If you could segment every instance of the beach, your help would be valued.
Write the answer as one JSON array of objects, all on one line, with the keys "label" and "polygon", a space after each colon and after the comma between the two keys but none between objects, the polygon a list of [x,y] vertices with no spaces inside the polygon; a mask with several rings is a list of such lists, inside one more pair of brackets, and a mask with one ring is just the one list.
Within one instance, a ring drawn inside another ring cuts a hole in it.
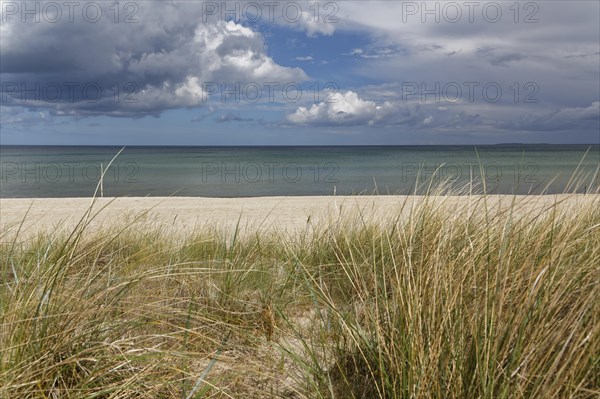
[{"label": "beach", "polygon": [[[1,397],[42,397],[38,392],[52,392],[61,397],[76,391],[84,398],[113,389],[128,398],[142,391],[149,398],[180,398],[198,389],[207,397],[283,397],[292,398],[347,397],[347,391],[358,397],[496,397],[498,390],[481,383],[490,378],[505,391],[537,392],[530,397],[597,397],[597,352],[600,330],[594,321],[598,294],[597,273],[600,251],[600,194],[534,196],[489,195],[453,196],[307,196],[234,198],[160,197],[0,199],[0,299]],[[414,384],[406,396],[406,385]]]},{"label": "beach", "polygon": [[600,1],[482,2],[272,2],[146,1],[108,2],[0,1],[0,94],[0,399],[197,399],[201,398],[300,399],[436,399],[600,399],[600,51]]},{"label": "beach", "polygon": [[91,207],[89,229],[108,227],[125,223],[140,223],[165,229],[172,233],[186,235],[195,229],[211,226],[229,231],[236,228],[242,232],[275,231],[291,233],[302,232],[311,226],[318,225],[340,219],[362,217],[370,222],[380,223],[391,222],[395,218],[409,215],[412,209],[427,202],[438,208],[454,213],[473,211],[480,212],[487,210],[492,213],[512,209],[517,215],[521,212],[542,212],[556,204],[558,209],[576,212],[579,206],[597,201],[600,195],[563,195],[529,196],[495,195],[481,196],[302,196],[237,198],[161,197],[83,198],[72,198],[0,199],[0,229],[14,232],[18,230],[21,237],[33,235],[39,232],[69,231],[80,221]]}]

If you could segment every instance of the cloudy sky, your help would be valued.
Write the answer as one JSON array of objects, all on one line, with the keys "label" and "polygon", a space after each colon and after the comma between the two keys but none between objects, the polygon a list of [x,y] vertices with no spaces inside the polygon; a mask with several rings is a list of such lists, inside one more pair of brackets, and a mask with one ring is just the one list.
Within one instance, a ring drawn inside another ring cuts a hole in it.
[{"label": "cloudy sky", "polygon": [[477,2],[343,1],[119,1],[46,2],[1,1],[0,50],[0,140],[1,144],[226,145],[412,144],[529,143],[600,143],[600,1]]}]

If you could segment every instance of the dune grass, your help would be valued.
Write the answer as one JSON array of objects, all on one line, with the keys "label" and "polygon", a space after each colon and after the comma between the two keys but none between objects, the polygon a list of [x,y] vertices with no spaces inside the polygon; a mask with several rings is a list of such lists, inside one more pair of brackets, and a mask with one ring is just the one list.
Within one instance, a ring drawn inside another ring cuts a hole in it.
[{"label": "dune grass", "polygon": [[0,261],[0,398],[192,398],[219,397],[362,398],[597,398],[600,393],[600,202],[597,197],[574,210],[555,206],[536,211],[522,211],[516,204],[500,212],[487,208],[485,198],[459,212],[450,212],[439,202],[422,201],[405,217],[390,215],[388,223],[359,216],[330,221],[294,236],[264,231],[244,235],[208,227],[182,238],[139,223],[99,230],[90,229],[84,220],[70,235],[47,233],[25,242],[9,239],[19,227],[3,232]]}]

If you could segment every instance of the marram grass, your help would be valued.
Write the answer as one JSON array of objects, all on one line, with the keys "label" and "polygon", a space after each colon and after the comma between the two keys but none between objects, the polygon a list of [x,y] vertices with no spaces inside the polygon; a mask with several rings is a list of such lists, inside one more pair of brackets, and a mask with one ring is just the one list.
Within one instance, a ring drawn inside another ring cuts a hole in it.
[{"label": "marram grass", "polygon": [[600,394],[600,205],[597,197],[572,210],[552,206],[539,211],[524,211],[511,206],[503,212],[487,211],[484,198],[477,207],[455,213],[425,200],[407,215],[381,222],[358,216],[311,227],[308,233],[292,236],[270,232],[240,235],[213,228],[204,228],[185,238],[175,237],[139,223],[97,231],[82,224],[69,235],[46,234],[24,242],[8,239],[10,232],[3,232],[0,262],[0,398],[246,398],[253,397],[328,398],[597,398]]}]

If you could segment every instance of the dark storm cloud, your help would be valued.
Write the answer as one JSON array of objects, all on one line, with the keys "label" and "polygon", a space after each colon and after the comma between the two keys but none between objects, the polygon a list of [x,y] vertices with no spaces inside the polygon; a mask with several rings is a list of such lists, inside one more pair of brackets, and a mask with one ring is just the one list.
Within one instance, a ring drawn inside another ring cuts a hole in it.
[{"label": "dark storm cloud", "polygon": [[0,65],[2,80],[2,105],[47,109],[58,115],[104,115],[128,117],[156,116],[166,109],[203,106],[207,100],[206,85],[215,82],[303,81],[308,77],[301,69],[280,66],[267,55],[263,37],[258,33],[235,22],[216,21],[202,24],[202,8],[199,2],[148,2],[129,2],[135,5],[135,19],[126,23],[122,14],[115,23],[113,3],[102,2],[102,17],[95,23],[75,12],[72,23],[66,17],[55,23],[37,22],[31,17],[23,23],[19,15],[5,15],[2,25],[2,55]]}]

